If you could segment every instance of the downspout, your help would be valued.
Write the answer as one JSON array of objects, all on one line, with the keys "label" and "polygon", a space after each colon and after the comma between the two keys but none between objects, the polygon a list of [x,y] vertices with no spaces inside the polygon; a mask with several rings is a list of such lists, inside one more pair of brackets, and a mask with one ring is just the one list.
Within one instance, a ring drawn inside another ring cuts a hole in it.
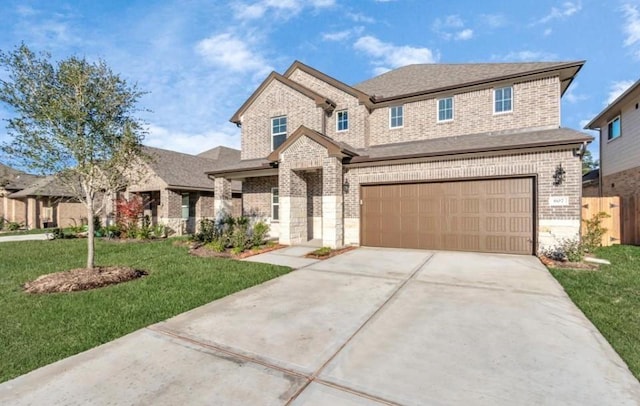
[{"label": "downspout", "polygon": [[328,134],[326,133],[327,117],[327,112],[322,108],[321,107],[322,115],[322,134],[324,135]]}]

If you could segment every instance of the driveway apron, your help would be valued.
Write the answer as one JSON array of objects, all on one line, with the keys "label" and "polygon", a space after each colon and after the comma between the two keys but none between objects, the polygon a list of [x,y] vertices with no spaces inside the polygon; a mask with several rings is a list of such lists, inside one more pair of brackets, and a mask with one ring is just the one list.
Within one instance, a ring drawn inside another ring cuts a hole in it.
[{"label": "driveway apron", "polygon": [[[557,283],[535,257],[390,249],[360,248],[324,261],[304,263],[302,269],[206,305],[75,356],[60,361],[0,385],[0,404],[98,404],[337,405],[447,405],[451,404],[496,405],[560,404],[569,405],[635,405],[640,401],[640,384],[596,329],[575,306]],[[274,253],[275,260],[282,261],[284,254]]]}]

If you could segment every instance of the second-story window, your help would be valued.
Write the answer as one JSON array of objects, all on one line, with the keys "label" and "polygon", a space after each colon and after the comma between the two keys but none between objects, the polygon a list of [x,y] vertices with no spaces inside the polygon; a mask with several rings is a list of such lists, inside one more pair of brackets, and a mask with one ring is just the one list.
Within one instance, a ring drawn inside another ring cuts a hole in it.
[{"label": "second-story window", "polygon": [[336,129],[338,132],[343,131],[347,131],[349,128],[349,122],[348,113],[347,109],[342,111],[338,111],[337,114]]},{"label": "second-story window", "polygon": [[404,122],[403,117],[403,106],[394,106],[389,108],[389,127],[392,128],[399,128],[403,127]]},{"label": "second-story window", "polygon": [[494,89],[494,113],[512,112],[512,96],[513,90],[511,86]]},{"label": "second-story window", "polygon": [[612,120],[608,123],[608,140],[612,140],[621,136],[621,121],[620,116],[618,116]]},{"label": "second-story window", "polygon": [[287,132],[287,116],[283,116],[279,117],[271,118],[272,151],[276,149],[286,140]]},{"label": "second-story window", "polygon": [[441,99],[438,100],[438,121],[440,122],[453,120],[453,97]]}]

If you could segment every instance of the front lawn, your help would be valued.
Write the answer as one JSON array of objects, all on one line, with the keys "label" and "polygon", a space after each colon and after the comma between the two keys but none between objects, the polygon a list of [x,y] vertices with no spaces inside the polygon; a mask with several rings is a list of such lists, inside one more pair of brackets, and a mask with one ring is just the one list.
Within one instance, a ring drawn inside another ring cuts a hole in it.
[{"label": "front lawn", "polygon": [[598,257],[607,259],[613,264],[609,266],[602,266],[599,271],[574,271],[559,269],[550,269],[551,273],[562,285],[571,298],[600,331],[618,353],[626,362],[635,376],[640,379],[640,247],[630,246],[613,246],[599,249],[597,253]]},{"label": "front lawn", "polygon": [[97,241],[96,258],[97,265],[124,265],[149,271],[149,275],[134,281],[90,291],[56,294],[33,295],[24,293],[21,286],[39,275],[82,267],[86,264],[86,240],[57,240],[53,241],[32,241],[1,243],[0,248],[0,383],[39,367],[99,345],[148,325],[155,323],[214,300],[289,272],[289,268],[255,263],[213,258],[199,258],[188,255],[186,246],[174,246],[172,240],[146,243],[123,243]]}]

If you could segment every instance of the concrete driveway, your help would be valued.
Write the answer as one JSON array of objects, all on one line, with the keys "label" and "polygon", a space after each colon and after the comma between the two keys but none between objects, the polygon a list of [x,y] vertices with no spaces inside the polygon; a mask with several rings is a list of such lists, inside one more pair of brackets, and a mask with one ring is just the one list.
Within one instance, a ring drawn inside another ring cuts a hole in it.
[{"label": "concrete driveway", "polygon": [[360,405],[398,404],[409,405],[530,405],[539,404],[586,405],[632,405],[640,403],[640,384],[596,329],[573,304],[535,257],[407,250],[360,248],[238,293],[0,385],[0,404],[73,404]]}]

